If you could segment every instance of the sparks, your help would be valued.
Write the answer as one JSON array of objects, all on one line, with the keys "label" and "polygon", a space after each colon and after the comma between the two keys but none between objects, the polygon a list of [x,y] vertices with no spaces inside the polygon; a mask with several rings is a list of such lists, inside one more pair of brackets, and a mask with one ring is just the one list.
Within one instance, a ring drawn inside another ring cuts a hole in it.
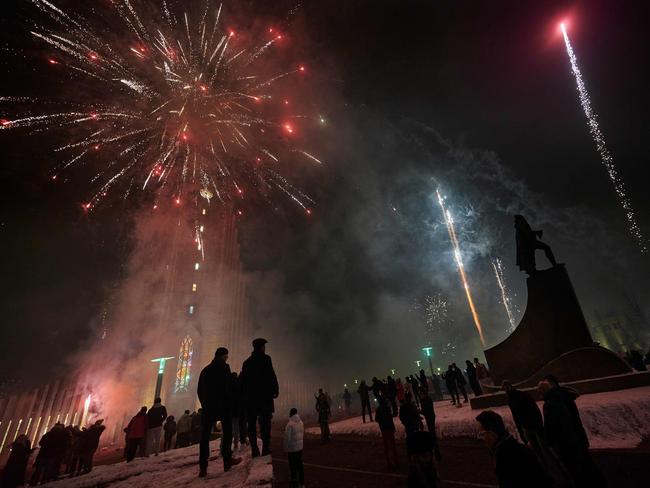
[{"label": "sparks", "polygon": [[482,345],[485,346],[485,341],[482,328],[474,303],[464,268],[460,246],[456,233],[451,213],[445,207],[444,199],[439,190],[436,191],[437,198],[443,214],[444,219],[453,248],[454,256],[466,296],[476,329],[477,329]]},{"label": "sparks", "polygon": [[[232,188],[276,189],[302,210],[311,199],[288,182],[282,174],[295,163],[297,152],[320,164],[319,159],[290,144],[287,138],[277,138],[277,131],[292,134],[295,128],[285,121],[298,117],[280,104],[261,104],[266,100],[285,100],[288,92],[282,81],[297,72],[305,72],[305,66],[276,51],[281,34],[268,26],[239,33],[225,19],[221,5],[208,3],[202,17],[196,18],[178,2],[176,15],[166,16],[169,5],[142,13],[128,0],[105,2],[94,11],[92,20],[76,12],[68,13],[50,1],[30,0],[37,10],[50,17],[50,23],[32,22],[28,31],[35,41],[57,54],[44,57],[51,64],[60,64],[68,87],[68,99],[56,102],[37,98],[29,99],[32,107],[24,109],[24,99],[0,96],[0,103],[22,102],[16,108],[27,112],[0,121],[0,129],[34,129],[24,135],[53,131],[64,140],[54,151],[61,157],[56,173],[84,166],[94,168],[91,195],[82,206],[86,210],[94,209],[106,195],[129,196],[132,186],[154,192],[156,201],[207,189],[222,203],[230,204],[242,194]],[[276,154],[262,160],[255,158],[259,154]],[[122,21],[119,25],[113,22],[114,14]],[[262,198],[270,200],[265,189]],[[111,20],[110,30],[103,24]]]},{"label": "sparks", "polygon": [[574,52],[568,36],[565,24],[561,22],[560,27],[562,33],[571,67],[576,83],[580,102],[584,113],[587,119],[587,124],[603,165],[604,165],[619,201],[625,213],[629,232],[636,241],[643,254],[648,250],[645,239],[638,224],[635,213],[627,193],[624,183],[620,177],[611,155],[607,147],[605,139],[598,124],[597,117],[591,105],[591,100],[578,65],[577,58]]},{"label": "sparks", "polygon": [[505,281],[503,274],[503,268],[501,259],[499,257],[492,259],[492,264],[499,289],[501,297],[501,301],[504,306],[509,323],[508,331],[511,332],[515,331],[516,325],[514,315],[512,309],[512,302]]}]

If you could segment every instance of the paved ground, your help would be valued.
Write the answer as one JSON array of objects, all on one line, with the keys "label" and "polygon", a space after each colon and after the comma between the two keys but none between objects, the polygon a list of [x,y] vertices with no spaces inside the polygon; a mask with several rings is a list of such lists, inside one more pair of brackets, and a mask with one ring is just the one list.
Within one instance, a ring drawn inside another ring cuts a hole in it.
[{"label": "paved ground", "polygon": [[[406,486],[405,447],[403,443],[398,443],[398,454],[403,456],[400,460],[402,467],[395,471],[388,471],[385,466],[383,447],[380,439],[364,437],[341,436],[334,439],[328,444],[321,444],[320,440],[313,438],[306,439],[304,453],[306,485],[312,488],[336,488],[340,487],[359,488],[389,488]],[[439,466],[440,488],[491,488],[497,486],[493,471],[492,461],[488,451],[481,443],[475,440],[456,439],[441,442],[443,459]],[[650,451],[644,450],[600,450],[592,452],[594,459],[610,481],[610,488],[639,488],[648,486],[647,467],[650,463]],[[273,436],[273,463],[277,488],[286,488],[290,486],[287,462],[281,448],[280,436]]]}]

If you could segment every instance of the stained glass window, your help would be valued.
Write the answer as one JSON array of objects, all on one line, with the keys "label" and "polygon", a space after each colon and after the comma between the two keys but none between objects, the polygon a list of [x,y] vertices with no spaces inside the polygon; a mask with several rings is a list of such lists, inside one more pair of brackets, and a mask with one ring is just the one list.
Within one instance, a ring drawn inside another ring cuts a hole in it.
[{"label": "stained glass window", "polygon": [[186,335],[181,344],[179,354],[179,359],[176,376],[175,388],[175,392],[183,392],[188,391],[190,380],[191,360],[192,362],[193,346],[192,341],[189,335]]}]

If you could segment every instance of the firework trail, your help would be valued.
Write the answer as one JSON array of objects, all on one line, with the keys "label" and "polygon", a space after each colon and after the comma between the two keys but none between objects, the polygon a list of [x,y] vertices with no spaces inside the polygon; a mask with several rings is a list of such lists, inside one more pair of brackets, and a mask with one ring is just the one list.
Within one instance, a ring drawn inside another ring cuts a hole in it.
[{"label": "firework trail", "polygon": [[595,112],[592,107],[590,97],[585,85],[578,63],[567,33],[564,23],[560,24],[573,75],[576,81],[577,88],[581,105],[587,120],[591,136],[594,141],[602,163],[605,167],[621,205],[625,212],[628,224],[628,229],[630,233],[637,242],[642,253],[647,252],[646,242],[636,219],[635,213],[626,191],[625,185],[619,176],[618,172],[611,155],[607,147],[605,139],[600,129]]},{"label": "firework trail", "polygon": [[[283,172],[296,157],[310,164],[322,164],[318,158],[292,143],[299,135],[298,119],[319,121],[321,117],[288,113],[286,93],[295,91],[293,78],[305,76],[306,68],[301,63],[275,70],[275,50],[288,41],[278,25],[260,32],[237,32],[221,4],[146,0],[111,0],[106,7],[96,6],[90,18],[77,11],[66,11],[47,0],[30,0],[39,13],[30,23],[30,34],[51,53],[45,60],[56,73],[66,77],[68,99],[58,102],[25,97],[0,97],[10,108],[1,112],[0,129],[24,129],[30,134],[53,131],[64,140],[55,150],[60,162],[51,175],[53,180],[65,179],[61,172],[85,165],[95,170],[92,194],[82,207],[89,212],[110,192],[127,197],[133,187],[153,192],[155,210],[161,197],[179,207],[190,194],[224,202],[240,200],[250,190],[268,200],[275,194],[284,194],[309,215],[312,200],[289,183]],[[17,105],[28,105],[30,109],[18,115],[8,110]]]},{"label": "firework trail", "polygon": [[507,286],[504,279],[502,262],[500,258],[492,258],[492,264],[501,295],[501,301],[504,306],[508,319],[510,325],[508,329],[509,333],[515,331],[516,325],[515,320],[512,308],[513,308],[512,303]]},{"label": "firework trail", "polygon": [[481,324],[473,301],[471,292],[464,268],[459,242],[456,233],[452,216],[445,206],[444,199],[439,190],[436,190],[438,201],[442,211],[452,245],[453,247],[454,255],[458,270],[466,295],[468,303],[474,322],[476,328],[479,334],[482,345],[485,346],[485,341]]}]

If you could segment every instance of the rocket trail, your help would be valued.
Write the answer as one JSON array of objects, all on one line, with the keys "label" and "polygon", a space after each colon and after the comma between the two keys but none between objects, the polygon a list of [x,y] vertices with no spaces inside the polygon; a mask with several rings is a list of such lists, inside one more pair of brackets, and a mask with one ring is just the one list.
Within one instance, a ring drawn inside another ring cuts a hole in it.
[{"label": "rocket trail", "polygon": [[516,327],[514,316],[512,310],[511,300],[508,291],[503,275],[503,270],[501,258],[494,258],[492,261],[492,265],[494,270],[496,279],[501,293],[501,300],[504,306],[508,319],[510,325],[508,329],[509,332],[513,332]]},{"label": "rocket trail", "polygon": [[454,252],[454,255],[458,270],[466,295],[468,303],[474,322],[476,328],[479,334],[482,345],[485,346],[485,341],[482,328],[473,300],[471,292],[465,272],[459,242],[455,230],[453,219],[450,213],[446,208],[444,203],[444,199],[438,190],[436,190],[437,197],[442,211]]},{"label": "rocket trail", "polygon": [[645,239],[638,224],[635,213],[629,198],[624,184],[619,175],[611,155],[606,145],[606,142],[598,124],[597,117],[592,107],[590,97],[585,85],[578,63],[567,33],[565,24],[563,22],[560,26],[571,66],[572,72],[575,78],[580,101],[582,108],[587,119],[587,123],[593,140],[602,162],[606,169],[609,177],[613,185],[619,201],[625,212],[628,226],[628,231],[636,241],[642,253],[648,252]]}]

